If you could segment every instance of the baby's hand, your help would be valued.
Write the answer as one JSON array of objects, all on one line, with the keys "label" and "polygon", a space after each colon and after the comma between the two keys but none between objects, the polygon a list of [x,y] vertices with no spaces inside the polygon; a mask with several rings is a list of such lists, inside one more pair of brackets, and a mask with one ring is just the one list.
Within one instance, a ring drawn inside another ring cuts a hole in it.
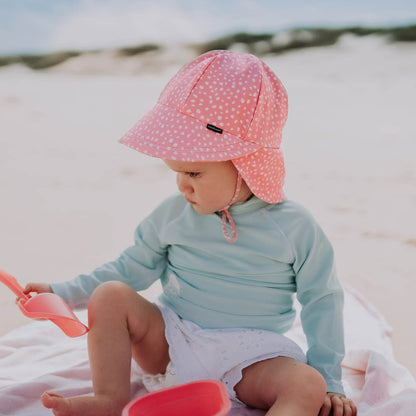
[{"label": "baby's hand", "polygon": [[324,404],[321,409],[319,416],[327,416],[331,415],[338,416],[357,416],[357,409],[353,401],[349,399],[342,395],[334,393],[327,393],[327,395]]},{"label": "baby's hand", "polygon": [[25,287],[23,291],[25,294],[29,294],[30,292],[43,293],[53,293],[53,292],[49,284],[43,283],[28,283]]}]

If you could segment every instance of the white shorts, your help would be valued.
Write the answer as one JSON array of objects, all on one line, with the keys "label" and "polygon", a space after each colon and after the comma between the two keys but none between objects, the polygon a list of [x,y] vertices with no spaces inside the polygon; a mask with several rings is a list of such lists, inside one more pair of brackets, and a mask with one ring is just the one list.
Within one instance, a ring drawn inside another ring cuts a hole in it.
[{"label": "white shorts", "polygon": [[204,329],[192,322],[182,319],[171,309],[163,305],[158,305],[165,322],[165,334],[169,347],[170,363],[165,374],[161,375],[144,375],[143,382],[146,388],[151,391],[193,381],[205,379],[217,380],[224,383],[231,399],[236,402],[242,404],[236,396],[234,387],[242,379],[242,370],[256,362],[280,356],[289,357],[306,364],[306,356],[297,344],[283,335],[270,331],[246,328]]}]

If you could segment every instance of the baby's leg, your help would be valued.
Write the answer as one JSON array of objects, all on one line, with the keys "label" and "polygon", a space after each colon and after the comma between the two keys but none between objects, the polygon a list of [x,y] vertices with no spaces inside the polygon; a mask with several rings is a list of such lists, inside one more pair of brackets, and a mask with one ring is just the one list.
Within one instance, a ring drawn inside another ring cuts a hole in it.
[{"label": "baby's leg", "polygon": [[293,359],[285,357],[278,357],[258,362],[244,369],[242,378],[235,388],[238,398],[248,405],[257,408],[267,410],[266,416],[276,415],[281,416],[317,416],[326,396],[326,384],[322,376],[313,368],[305,364],[300,363]]},{"label": "baby's leg", "polygon": [[167,342],[164,335],[165,326],[161,313],[157,307],[139,295],[125,284],[118,282],[110,282],[99,286],[93,294],[88,307],[89,321],[88,347],[94,391],[94,396],[82,396],[66,399],[54,394],[46,393],[42,396],[42,402],[47,407],[53,409],[55,415],[62,416],[88,415],[101,416],[120,415],[123,407],[130,399],[130,383],[131,361],[132,355],[146,372],[157,374],[165,372],[169,359]]}]

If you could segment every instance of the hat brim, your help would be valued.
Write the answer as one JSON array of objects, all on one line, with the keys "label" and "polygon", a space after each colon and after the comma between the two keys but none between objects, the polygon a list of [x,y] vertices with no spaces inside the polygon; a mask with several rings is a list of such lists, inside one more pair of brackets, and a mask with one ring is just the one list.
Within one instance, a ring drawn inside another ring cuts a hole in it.
[{"label": "hat brim", "polygon": [[262,148],[248,155],[238,158],[232,160],[234,165],[240,173],[242,177],[253,194],[265,201],[271,203],[277,203],[283,201],[285,197],[283,191],[285,176],[285,171],[283,154],[280,148]]},{"label": "hat brim", "polygon": [[215,121],[207,123],[185,114],[168,106],[158,103],[118,141],[133,149],[145,154],[163,159],[194,162],[199,161],[223,161],[235,159],[255,152],[260,148],[259,144],[244,140],[225,131],[219,132],[213,131],[208,128],[208,124],[216,125]]}]

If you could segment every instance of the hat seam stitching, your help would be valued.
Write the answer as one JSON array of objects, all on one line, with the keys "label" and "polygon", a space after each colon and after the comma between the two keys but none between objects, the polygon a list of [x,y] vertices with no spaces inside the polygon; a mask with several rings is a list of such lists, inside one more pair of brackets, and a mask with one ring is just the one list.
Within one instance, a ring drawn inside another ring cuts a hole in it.
[{"label": "hat seam stitching", "polygon": [[218,57],[219,56],[214,56],[206,66],[200,75],[195,81],[192,87],[189,91],[189,93],[186,99],[181,107],[179,111],[183,109],[186,106],[189,101],[193,91],[196,87],[196,86],[204,75],[208,69]]},{"label": "hat seam stitching", "polygon": [[245,133],[246,137],[250,130],[253,122],[255,118],[258,107],[259,101],[260,101],[260,97],[263,87],[263,68],[259,65],[261,70],[260,73],[260,78],[261,76],[260,82],[260,86],[256,101],[256,102],[252,116],[250,122],[248,123],[248,127]]}]

